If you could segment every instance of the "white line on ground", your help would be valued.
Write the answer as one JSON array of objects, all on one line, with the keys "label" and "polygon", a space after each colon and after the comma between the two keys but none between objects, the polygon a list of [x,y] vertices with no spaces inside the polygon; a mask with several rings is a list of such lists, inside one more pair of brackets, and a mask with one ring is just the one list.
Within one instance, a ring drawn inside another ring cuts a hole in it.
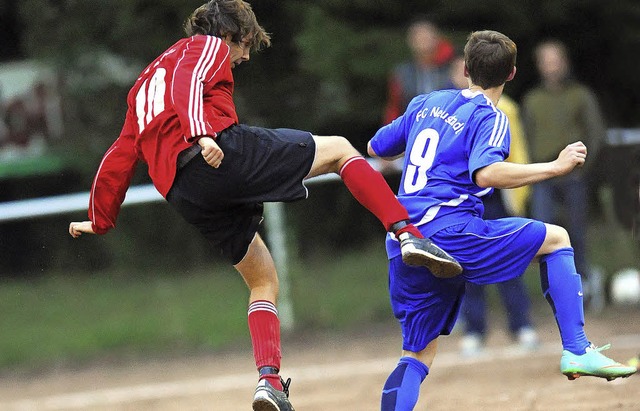
[{"label": "white line on ground", "polygon": [[[131,403],[138,401],[165,399],[226,391],[255,382],[255,372],[217,377],[123,387],[24,399],[6,403],[0,403],[0,409],[10,411],[46,411],[80,409],[89,407]],[[356,377],[362,375],[387,374],[398,358],[380,358],[368,360],[353,361],[330,364],[308,365],[303,368],[287,368],[287,374],[294,376],[297,381],[310,382],[326,379],[328,377],[335,379]],[[439,368],[445,368],[463,365],[475,364],[534,356],[538,357],[555,355],[559,355],[560,347],[558,342],[542,344],[535,352],[522,350],[514,346],[493,348],[486,349],[483,354],[472,358],[462,357],[457,352],[446,352],[437,355],[433,365]],[[640,347],[640,334],[631,334],[611,338],[612,345],[617,349],[628,349]]]}]

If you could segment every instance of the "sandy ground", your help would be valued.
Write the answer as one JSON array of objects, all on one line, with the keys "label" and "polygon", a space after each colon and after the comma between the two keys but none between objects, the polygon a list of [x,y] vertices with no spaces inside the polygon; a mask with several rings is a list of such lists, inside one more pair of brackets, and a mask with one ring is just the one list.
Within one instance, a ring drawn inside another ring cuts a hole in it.
[{"label": "sandy ground", "polygon": [[[140,362],[94,365],[75,370],[57,370],[35,375],[6,375],[0,378],[0,411],[30,410],[133,410],[142,411],[249,410],[256,377],[250,352],[227,351],[208,355]],[[448,410],[491,411],[606,410],[640,410],[640,375],[613,381],[584,377],[571,382],[559,373],[560,342],[548,308],[535,315],[542,343],[537,351],[526,352],[513,345],[502,329],[503,322],[499,315],[493,321],[487,348],[482,355],[472,358],[461,357],[458,352],[459,334],[441,338],[438,356],[423,386],[417,410],[443,411]],[[347,335],[324,333],[300,336],[284,335],[282,375],[292,378],[291,399],[297,411],[354,411],[379,409],[380,391],[389,372],[394,368],[400,348],[400,340],[394,322]],[[622,361],[640,353],[640,307],[620,309],[609,308],[600,315],[587,315],[587,333],[596,344],[613,343],[608,355]]]}]

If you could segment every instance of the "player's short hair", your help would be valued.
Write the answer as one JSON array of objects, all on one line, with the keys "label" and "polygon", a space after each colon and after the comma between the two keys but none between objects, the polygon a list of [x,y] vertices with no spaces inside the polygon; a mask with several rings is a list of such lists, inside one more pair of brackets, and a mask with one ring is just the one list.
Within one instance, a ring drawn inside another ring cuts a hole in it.
[{"label": "player's short hair", "polygon": [[471,33],[464,48],[464,52],[465,64],[472,83],[486,89],[496,87],[505,83],[512,72],[516,62],[517,52],[517,48],[514,42],[505,35],[495,31],[485,30]]},{"label": "player's short hair", "polygon": [[251,50],[256,51],[270,46],[270,36],[259,24],[255,15],[249,3],[241,0],[212,0],[197,8],[186,21],[184,27],[185,31],[188,36],[199,35],[210,35],[218,37],[225,37],[230,34],[232,42],[240,43],[248,36]]},{"label": "player's short hair", "polygon": [[426,27],[431,29],[439,33],[440,28],[433,17],[424,15],[426,16],[418,16],[410,21],[407,27],[407,32],[411,32],[411,31],[421,27]]}]

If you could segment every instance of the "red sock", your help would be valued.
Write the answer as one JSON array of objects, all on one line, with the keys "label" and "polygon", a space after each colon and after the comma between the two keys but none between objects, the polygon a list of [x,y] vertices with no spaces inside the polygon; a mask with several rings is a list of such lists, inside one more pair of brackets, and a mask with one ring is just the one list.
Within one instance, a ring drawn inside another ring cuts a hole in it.
[{"label": "red sock", "polygon": [[407,232],[413,235],[418,238],[424,238],[421,232],[412,224],[407,224],[407,225],[400,229],[395,232],[396,237],[405,232]]},{"label": "red sock", "polygon": [[[276,308],[274,304],[265,300],[257,300],[250,304],[248,310],[248,322],[253,348],[255,362],[258,370],[264,367],[272,367],[279,371],[280,367],[281,358],[280,339],[280,324]],[[280,381],[280,377],[276,374],[268,374],[260,377],[262,379],[267,379],[273,387],[279,390],[283,388]]]},{"label": "red sock", "polygon": [[[345,184],[356,200],[376,216],[388,232],[393,224],[402,221],[408,221],[409,217],[407,211],[399,202],[381,173],[373,169],[365,159],[360,156],[349,158],[341,168],[339,174]],[[422,236],[417,229],[411,224],[405,226],[413,228],[404,228],[399,231],[407,231],[421,238]]]}]

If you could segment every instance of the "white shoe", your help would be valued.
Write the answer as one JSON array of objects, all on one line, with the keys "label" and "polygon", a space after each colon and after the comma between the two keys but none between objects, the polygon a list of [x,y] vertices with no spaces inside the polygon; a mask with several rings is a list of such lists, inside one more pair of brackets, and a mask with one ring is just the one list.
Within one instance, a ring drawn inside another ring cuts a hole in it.
[{"label": "white shoe", "polygon": [[481,354],[484,348],[484,339],[480,334],[476,333],[469,333],[464,335],[460,341],[460,350],[462,355],[466,357],[472,357]]},{"label": "white shoe", "polygon": [[517,331],[517,341],[520,347],[526,350],[534,350],[538,348],[540,344],[539,339],[537,333],[531,326],[526,326]]}]

